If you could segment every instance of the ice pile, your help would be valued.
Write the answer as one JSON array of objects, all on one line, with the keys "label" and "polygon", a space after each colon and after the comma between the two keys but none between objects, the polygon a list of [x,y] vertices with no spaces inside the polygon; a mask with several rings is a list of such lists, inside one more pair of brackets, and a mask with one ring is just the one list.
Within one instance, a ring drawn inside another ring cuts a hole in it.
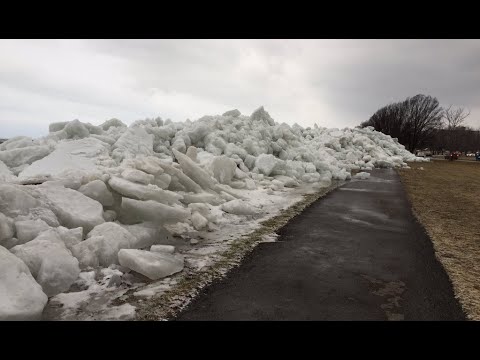
[{"label": "ice pile", "polygon": [[276,123],[262,107],[249,116],[242,116],[238,110],[229,111],[220,116],[206,116],[196,121],[174,122],[159,118],[136,121],[129,126],[114,118],[98,126],[77,121],[50,124],[48,136],[36,139],[20,136],[0,144],[0,269],[0,319],[38,319],[47,298],[69,290],[81,272],[115,264],[155,280],[180,271],[184,268],[183,258],[169,247],[175,244],[175,236],[188,232],[213,232],[233,216],[246,220],[263,217],[261,206],[252,204],[251,199],[257,199],[309,183],[322,187],[329,186],[333,180],[350,180],[352,170],[362,170],[362,178],[366,177],[365,172],[376,167],[403,167],[409,161],[421,161],[395,140],[370,128],[342,129],[312,128]]}]

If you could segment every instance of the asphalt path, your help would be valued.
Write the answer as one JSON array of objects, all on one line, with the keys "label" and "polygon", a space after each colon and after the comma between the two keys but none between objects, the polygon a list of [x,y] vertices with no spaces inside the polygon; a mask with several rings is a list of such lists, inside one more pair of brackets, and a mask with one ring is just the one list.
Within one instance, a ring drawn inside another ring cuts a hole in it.
[{"label": "asphalt path", "polygon": [[397,173],[393,170],[375,169],[368,180],[353,180],[315,202],[280,230],[277,242],[260,244],[244,261],[241,266],[231,271],[227,277],[211,285],[178,316],[175,320],[466,320],[462,310],[454,296],[450,280],[435,256],[431,240],[412,214],[406,195]]}]

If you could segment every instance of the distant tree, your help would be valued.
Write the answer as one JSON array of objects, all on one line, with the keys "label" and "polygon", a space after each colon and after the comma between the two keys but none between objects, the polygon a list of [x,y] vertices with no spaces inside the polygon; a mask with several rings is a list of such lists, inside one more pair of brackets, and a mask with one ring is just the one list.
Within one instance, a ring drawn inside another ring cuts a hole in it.
[{"label": "distant tree", "polygon": [[473,129],[463,126],[462,125],[465,120],[471,113],[465,109],[461,107],[457,107],[449,106],[444,113],[444,117],[446,125],[447,144],[447,148],[453,151],[460,151],[465,152],[469,150],[465,147],[468,145]]},{"label": "distant tree", "polygon": [[470,114],[470,112],[465,109],[461,107],[454,108],[450,104],[449,108],[444,111],[444,116],[447,122],[448,129],[454,129],[460,126],[464,121]]},{"label": "distant tree", "polygon": [[377,130],[394,137],[410,151],[412,152],[421,146],[423,146],[431,141],[437,129],[441,128],[444,112],[437,99],[433,97],[420,94],[399,102],[390,104],[380,109],[368,120],[361,124],[362,127],[368,126],[372,126]]}]

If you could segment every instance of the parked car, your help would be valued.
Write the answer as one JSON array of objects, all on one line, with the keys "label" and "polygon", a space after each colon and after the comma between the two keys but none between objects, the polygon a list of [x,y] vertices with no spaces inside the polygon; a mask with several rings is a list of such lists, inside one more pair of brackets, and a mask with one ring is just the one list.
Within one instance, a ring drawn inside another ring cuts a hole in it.
[{"label": "parked car", "polygon": [[446,152],[444,156],[445,159],[448,160],[452,161],[453,160],[457,160],[459,156],[458,157],[458,152]]},{"label": "parked car", "polygon": [[480,161],[480,152],[477,152],[475,155],[475,157],[476,161]]},{"label": "parked car", "polygon": [[468,157],[474,157],[477,155],[475,153],[469,152],[465,155]]}]

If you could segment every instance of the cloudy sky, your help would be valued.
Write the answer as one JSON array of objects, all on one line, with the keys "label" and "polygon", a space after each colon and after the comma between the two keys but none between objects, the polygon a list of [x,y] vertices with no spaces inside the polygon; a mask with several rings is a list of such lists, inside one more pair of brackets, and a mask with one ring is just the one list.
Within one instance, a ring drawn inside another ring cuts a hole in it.
[{"label": "cloudy sky", "polygon": [[276,121],[311,126],[315,123],[328,127],[356,126],[385,104],[421,93],[436,96],[442,105],[456,104],[471,109],[468,125],[480,128],[480,41],[476,40],[0,40],[0,139],[20,135],[39,136],[47,134],[49,122],[77,120],[94,124],[116,117],[127,123],[140,119],[159,116],[177,121],[194,120],[204,115],[220,114],[235,107],[248,116],[262,104]]}]

